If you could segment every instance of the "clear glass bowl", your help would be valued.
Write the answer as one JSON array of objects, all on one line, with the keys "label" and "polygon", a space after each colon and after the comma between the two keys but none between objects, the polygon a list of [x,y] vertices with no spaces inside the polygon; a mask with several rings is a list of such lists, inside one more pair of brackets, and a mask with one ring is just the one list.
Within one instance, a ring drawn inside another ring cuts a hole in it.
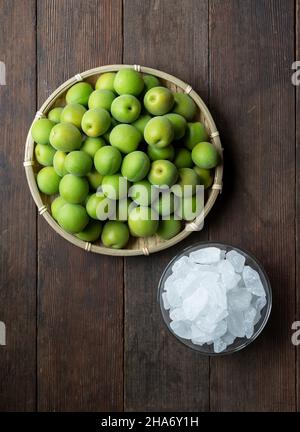
[{"label": "clear glass bowl", "polygon": [[[171,333],[175,337],[182,343],[190,348],[199,352],[204,355],[217,356],[229,354],[236,352],[246,347],[257,338],[264,328],[270,315],[272,304],[272,295],[271,286],[268,277],[261,264],[257,260],[257,259],[248,252],[239,248],[226,244],[210,242],[201,242],[186,248],[172,259],[168,264],[163,273],[160,279],[158,287],[158,299],[163,320]],[[213,349],[213,345],[209,345],[205,344],[201,346],[194,344],[189,340],[181,338],[174,333],[171,328],[170,325],[169,311],[164,309],[162,297],[164,290],[165,281],[172,273],[172,267],[175,262],[183,256],[188,256],[191,252],[208,247],[216,247],[227,252],[231,250],[235,250],[245,256],[246,260],[245,265],[249,265],[259,273],[263,285],[266,293],[266,299],[267,303],[261,312],[261,318],[255,326],[253,335],[248,340],[246,337],[240,338],[236,338],[233,344],[229,345],[222,353],[215,353]]]}]

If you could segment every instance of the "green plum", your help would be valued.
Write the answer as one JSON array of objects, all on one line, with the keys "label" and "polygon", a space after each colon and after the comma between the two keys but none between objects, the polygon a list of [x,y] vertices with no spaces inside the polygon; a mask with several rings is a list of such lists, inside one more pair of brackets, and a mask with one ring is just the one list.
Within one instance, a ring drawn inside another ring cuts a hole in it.
[{"label": "green plum", "polygon": [[170,219],[166,220],[162,220],[159,222],[159,226],[157,232],[158,236],[165,240],[168,240],[172,238],[178,234],[181,230],[182,226],[182,224],[180,220],[174,218],[174,216],[171,216]]},{"label": "green plum", "polygon": [[66,100],[67,104],[75,104],[73,103],[80,104],[86,106],[88,105],[88,100],[90,95],[93,91],[93,88],[89,83],[85,82],[79,82],[74,85],[67,91],[66,96]]},{"label": "green plum", "polygon": [[79,204],[83,202],[88,194],[89,190],[89,186],[88,182],[86,178],[79,177],[72,174],[66,174],[61,180],[59,186],[59,191],[61,196],[69,203],[75,204]]},{"label": "green plum", "polygon": [[159,194],[159,200],[155,201],[152,207],[155,211],[165,219],[168,219],[170,216],[178,206],[179,202],[178,198],[174,194],[171,190],[167,190],[162,193]]},{"label": "green plum", "polygon": [[81,149],[83,151],[86,153],[93,159],[97,151],[104,146],[108,144],[106,142],[103,137],[87,137],[82,146]]},{"label": "green plum", "polygon": [[95,87],[98,91],[98,89],[103,89],[107,90],[114,91],[114,81],[116,74],[117,73],[112,72],[108,72],[100,75],[96,83]]},{"label": "green plum", "polygon": [[92,92],[89,98],[88,105],[89,109],[98,108],[103,108],[109,111],[111,110],[111,106],[113,101],[116,97],[115,93],[113,91],[104,89],[99,89]]},{"label": "green plum", "polygon": [[125,95],[118,96],[113,102],[111,106],[111,113],[114,118],[118,121],[124,123],[131,123],[138,119],[141,111],[141,105],[139,100],[135,96],[131,95]]},{"label": "green plum", "polygon": [[37,175],[37,183],[40,191],[47,195],[52,195],[58,193],[59,189],[59,186],[61,178],[58,175],[52,166],[48,167],[45,167],[40,170]]},{"label": "green plum", "polygon": [[159,221],[158,220],[158,215],[152,208],[139,206],[131,210],[128,217],[128,223],[131,235],[135,237],[146,237],[151,236],[155,234],[158,228]]},{"label": "green plum", "polygon": [[106,197],[102,194],[94,193],[87,199],[86,204],[86,210],[88,214],[92,219],[99,220],[105,220],[109,218],[115,214],[116,208],[115,202]]},{"label": "green plum", "polygon": [[199,166],[195,166],[194,169],[199,178],[199,184],[203,185],[205,190],[212,186],[213,180],[213,176],[210,170],[198,167]]},{"label": "green plum", "polygon": [[119,170],[122,162],[122,157],[120,151],[115,147],[109,145],[101,148],[96,152],[94,159],[94,164],[97,171],[103,176],[108,175],[116,174]]},{"label": "green plum", "polygon": [[69,104],[65,106],[61,114],[61,122],[68,123],[70,123],[79,128],[81,127],[81,124],[82,118],[87,109],[82,105],[77,103],[72,103],[74,104]]},{"label": "green plum", "polygon": [[58,196],[52,201],[51,206],[51,212],[52,216],[56,221],[58,217],[58,214],[61,208],[67,203],[61,196]]},{"label": "green plum", "polygon": [[72,151],[66,156],[64,165],[66,170],[70,173],[75,175],[78,176],[85,176],[91,171],[93,164],[92,158],[86,153],[82,151]]},{"label": "green plum", "polygon": [[104,177],[95,170],[93,170],[87,174],[87,179],[91,188],[95,190],[96,190],[101,186],[103,178]]},{"label": "green plum", "polygon": [[175,156],[174,163],[177,168],[191,168],[193,167],[193,163],[191,155],[191,153],[188,149],[184,148],[180,148],[175,152]]},{"label": "green plum", "polygon": [[126,198],[128,195],[128,190],[130,186],[130,184],[127,179],[125,179],[122,175],[118,173],[118,174],[104,176],[102,182],[102,190],[105,196],[113,200],[116,200]]},{"label": "green plum", "polygon": [[198,176],[195,171],[191,168],[179,168],[178,171],[178,178],[177,183],[180,187],[181,191],[180,192],[180,196],[185,196],[187,197],[195,194],[196,192],[196,187],[199,183],[199,179]]},{"label": "green plum", "polygon": [[200,122],[196,122],[192,123],[187,123],[186,132],[183,141],[184,144],[187,149],[192,150],[197,143],[207,141],[209,137],[204,125]]},{"label": "green plum", "polygon": [[112,216],[110,219],[114,219],[120,221],[127,221],[129,213],[133,207],[134,208],[137,205],[129,199],[125,199],[127,198],[123,199],[117,200],[116,213],[113,218]]},{"label": "green plum", "polygon": [[159,148],[164,148],[171,144],[174,137],[174,133],[172,125],[170,121],[164,116],[158,116],[152,118],[146,125],[144,132],[144,137],[147,143],[151,146]]},{"label": "green plum", "polygon": [[127,224],[119,221],[108,221],[104,226],[101,237],[102,242],[104,246],[109,247],[115,249],[120,249],[125,247],[129,240],[129,232]]},{"label": "green plum", "polygon": [[51,145],[47,144],[42,145],[38,143],[35,147],[35,156],[38,163],[44,166],[51,166],[53,165],[53,161],[54,155],[56,151]]},{"label": "green plum", "polygon": [[144,88],[145,92],[146,92],[152,88],[154,87],[158,87],[160,86],[160,82],[158,78],[152,75],[146,74],[143,75],[144,84]]},{"label": "green plum", "polygon": [[193,148],[192,153],[192,159],[196,166],[201,167],[199,168],[210,169],[215,167],[219,164],[220,160],[220,157],[218,152],[214,146],[211,143],[207,142],[202,142],[200,143],[199,143]]},{"label": "green plum", "polygon": [[181,139],[185,134],[186,127],[187,123],[185,118],[182,116],[178,114],[174,113],[169,113],[164,116],[171,122],[174,132],[174,139],[177,140]]},{"label": "green plum", "polygon": [[75,234],[79,239],[88,242],[92,242],[96,241],[100,237],[102,230],[102,226],[100,222],[92,221],[90,221],[83,231],[79,232],[80,233]]},{"label": "green plum", "polygon": [[168,147],[160,148],[149,146],[147,148],[147,153],[151,161],[166,159],[167,159],[171,161],[173,160],[175,153],[174,147],[171,145],[166,146]]},{"label": "green plum", "polygon": [[53,158],[53,165],[56,172],[61,178],[69,172],[66,169],[64,164],[65,164],[66,153],[62,151],[58,150],[55,154]]},{"label": "green plum", "polygon": [[136,182],[142,180],[148,174],[150,167],[150,161],[148,157],[144,152],[140,151],[135,151],[130,153],[125,156],[122,163],[121,170],[122,175],[132,182]]},{"label": "green plum", "polygon": [[49,111],[48,115],[48,119],[53,122],[56,123],[60,123],[61,121],[61,114],[63,110],[63,107],[56,107]]},{"label": "green plum", "polygon": [[182,116],[188,121],[194,120],[193,119],[197,111],[197,107],[195,103],[191,97],[185,93],[174,93],[174,97],[175,103],[174,102],[173,112]]},{"label": "green plum", "polygon": [[82,135],[77,127],[70,123],[59,123],[54,126],[51,131],[50,136],[50,143],[56,150],[60,150],[65,152],[69,152],[71,151],[80,149],[82,142]]},{"label": "green plum", "polygon": [[87,111],[83,116],[81,126],[86,135],[90,137],[97,137],[102,135],[109,129],[111,122],[111,118],[107,110],[100,108],[95,108]]},{"label": "green plum", "polygon": [[114,81],[114,88],[116,92],[120,95],[127,94],[131,95],[136,96],[140,95],[143,90],[144,86],[144,81],[142,75],[138,72],[133,69],[125,68],[119,70],[116,75]]},{"label": "green plum", "polygon": [[59,211],[57,216],[57,220],[60,226],[67,231],[74,234],[83,231],[89,222],[89,218],[86,211],[84,207],[78,204],[66,203]]},{"label": "green plum", "polygon": [[33,124],[31,130],[31,134],[33,139],[36,143],[44,145],[49,143],[50,134],[55,124],[54,122],[49,120],[50,119],[43,118],[36,120]]},{"label": "green plum", "polygon": [[200,215],[203,210],[203,206],[204,200],[202,195],[198,194],[192,196],[183,198],[182,197],[179,201],[179,205],[175,211],[176,217],[178,217],[181,219],[188,221],[192,221],[196,217]]},{"label": "green plum", "polygon": [[131,125],[127,124],[119,124],[113,128],[110,134],[110,144],[115,147],[123,153],[127,154],[137,149],[142,139],[142,136],[138,129]]},{"label": "green plum", "polygon": [[159,190],[155,187],[153,187],[149,181],[145,179],[140,181],[136,182],[130,187],[129,191],[129,195],[135,203],[139,205],[140,206],[148,206],[152,203],[158,198]]},{"label": "green plum", "polygon": [[171,162],[167,160],[157,160],[152,163],[150,171],[148,177],[149,182],[154,185],[161,187],[172,186],[176,182],[178,175],[176,166]]},{"label": "green plum", "polygon": [[154,87],[148,90],[144,97],[144,105],[147,111],[151,114],[156,116],[160,116],[166,114],[171,110],[174,103],[174,97],[171,91],[167,87],[157,86],[159,87]]},{"label": "green plum", "polygon": [[143,114],[134,122],[131,124],[134,126],[140,131],[142,135],[144,134],[144,130],[146,126],[146,125],[152,117],[148,114]]}]

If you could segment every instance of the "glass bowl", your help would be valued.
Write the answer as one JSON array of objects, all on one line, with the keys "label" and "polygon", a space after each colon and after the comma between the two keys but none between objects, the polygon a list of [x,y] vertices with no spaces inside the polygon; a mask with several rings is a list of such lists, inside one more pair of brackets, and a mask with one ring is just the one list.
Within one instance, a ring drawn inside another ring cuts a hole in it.
[{"label": "glass bowl", "polygon": [[[188,347],[202,354],[212,356],[219,356],[233,353],[245,348],[257,338],[264,328],[270,315],[272,304],[272,295],[271,286],[267,275],[262,266],[255,257],[248,252],[239,248],[226,244],[210,242],[201,242],[186,248],[172,259],[166,267],[160,279],[158,287],[158,299],[163,320],[170,332],[182,343]],[[205,344],[201,345],[197,345],[191,342],[191,340],[181,338],[173,332],[170,326],[171,320],[169,316],[169,310],[165,310],[164,308],[162,296],[166,279],[172,274],[172,267],[177,260],[184,256],[188,256],[192,252],[207,247],[216,247],[226,252],[234,250],[243,255],[246,259],[245,264],[250,266],[259,273],[263,285],[266,293],[266,304],[261,311],[261,317],[254,327],[254,333],[249,339],[245,337],[240,338],[236,338],[234,342],[223,351],[219,353],[215,353],[213,349],[213,345],[209,345]]]}]

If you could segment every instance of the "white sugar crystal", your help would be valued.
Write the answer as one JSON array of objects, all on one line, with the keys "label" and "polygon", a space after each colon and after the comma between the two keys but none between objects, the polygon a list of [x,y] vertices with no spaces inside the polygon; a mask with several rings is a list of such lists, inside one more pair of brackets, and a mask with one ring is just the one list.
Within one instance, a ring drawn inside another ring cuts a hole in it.
[{"label": "white sugar crystal", "polygon": [[222,352],[238,338],[251,338],[254,332],[256,323],[261,319],[261,310],[266,306],[266,294],[259,275],[255,270],[245,264],[245,256],[233,250],[226,253],[215,247],[209,247],[192,252],[189,256],[183,256],[173,264],[171,274],[166,280],[162,296],[163,306],[169,312],[171,329],[179,337],[190,340],[195,345],[212,345],[215,353]]},{"label": "white sugar crystal", "polygon": [[245,266],[242,274],[245,285],[248,291],[257,296],[265,296],[265,291],[263,286],[259,275],[257,271],[253,269],[249,266]]},{"label": "white sugar crystal", "polygon": [[244,267],[245,261],[245,257],[241,254],[234,250],[232,250],[226,253],[226,260],[228,260],[233,266],[236,273],[242,273]]},{"label": "white sugar crystal", "polygon": [[196,251],[190,253],[189,258],[194,262],[202,264],[208,264],[215,263],[219,261],[221,257],[221,251],[219,248],[213,247],[209,247],[207,248],[203,248]]}]

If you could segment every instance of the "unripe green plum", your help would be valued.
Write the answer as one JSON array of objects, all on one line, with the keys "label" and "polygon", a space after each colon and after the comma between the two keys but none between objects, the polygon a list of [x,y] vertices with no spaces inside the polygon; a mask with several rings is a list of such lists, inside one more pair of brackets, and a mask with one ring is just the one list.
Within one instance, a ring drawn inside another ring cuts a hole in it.
[{"label": "unripe green plum", "polygon": [[86,106],[88,105],[88,100],[90,95],[93,91],[93,88],[89,83],[85,82],[79,82],[74,85],[67,91],[66,96],[66,100],[67,104],[71,104],[75,103],[80,104]]},{"label": "unripe green plum", "polygon": [[144,132],[144,137],[147,143],[151,146],[159,148],[164,148],[171,144],[174,137],[174,133],[172,125],[170,121],[164,116],[158,116],[152,118],[146,125]]},{"label": "unripe green plum", "polygon": [[199,143],[193,148],[192,153],[192,159],[196,166],[201,167],[199,168],[210,169],[215,167],[219,164],[220,160],[220,157],[218,152],[214,146],[211,143],[207,142],[202,142],[200,143]]},{"label": "unripe green plum", "polygon": [[185,135],[183,139],[183,143],[187,149],[192,150],[197,143],[207,141],[209,137],[204,125],[200,122],[195,122],[193,123],[187,123],[187,126]]},{"label": "unripe green plum", "polygon": [[109,112],[111,110],[111,106],[113,101],[116,97],[115,93],[113,91],[104,89],[99,89],[92,92],[89,98],[88,105],[89,109],[97,108],[101,108],[105,109]]},{"label": "unripe green plum", "polygon": [[114,218],[112,217],[109,219],[115,219],[118,221],[127,221],[129,213],[133,207],[134,208],[137,205],[129,199],[124,198],[117,201],[116,212],[116,213],[114,216],[113,214]]},{"label": "unripe green plum", "polygon": [[100,237],[102,230],[102,226],[100,222],[92,221],[90,221],[83,231],[79,232],[80,233],[75,234],[77,238],[87,242],[92,242],[96,241]]},{"label": "unripe green plum", "polygon": [[195,171],[191,168],[180,168],[178,169],[178,173],[179,179],[178,177],[177,183],[180,187],[181,191],[180,196],[190,196],[195,194],[196,192],[196,187],[199,183],[199,179]]},{"label": "unripe green plum", "polygon": [[128,194],[128,190],[130,186],[130,184],[127,179],[126,179],[120,174],[115,174],[113,175],[107,175],[103,177],[102,184],[102,190],[104,194],[104,195],[113,200],[115,200],[127,198]]},{"label": "unripe green plum", "polygon": [[60,226],[66,231],[74,234],[83,231],[88,224],[89,220],[87,213],[84,207],[78,204],[74,204],[66,203],[58,212],[57,220]]},{"label": "unripe green plum", "polygon": [[116,74],[117,73],[112,72],[108,72],[100,75],[96,83],[95,87],[98,91],[98,89],[103,89],[107,90],[114,91],[114,81]]},{"label": "unripe green plum", "polygon": [[193,163],[191,155],[191,152],[187,149],[183,148],[179,148],[175,153],[175,156],[174,163],[177,168],[191,168],[193,167]]},{"label": "unripe green plum", "polygon": [[121,152],[126,154],[136,150],[138,146],[142,139],[142,136],[138,129],[131,125],[127,124],[119,124],[113,128],[110,134],[109,141],[110,139],[110,144],[120,150]]},{"label": "unripe green plum", "polygon": [[179,202],[179,205],[175,212],[176,216],[182,219],[187,221],[191,221],[195,219],[195,217],[199,216],[203,210],[203,206],[204,202],[203,198],[200,194],[196,194],[194,195],[189,197],[181,198]]},{"label": "unripe green plum", "polygon": [[79,177],[72,174],[66,174],[61,180],[59,186],[59,191],[61,196],[68,202],[74,204],[79,204],[83,202],[88,194],[89,190],[89,186],[88,182],[86,178]]},{"label": "unripe green plum", "polygon": [[144,81],[142,75],[138,72],[133,69],[125,68],[118,71],[115,77],[114,82],[114,88],[116,92],[120,95],[127,94],[136,96],[140,95],[143,90],[144,86]]},{"label": "unripe green plum", "polygon": [[101,108],[95,108],[87,111],[83,116],[81,126],[86,135],[90,137],[97,137],[102,135],[109,129],[111,122],[111,118],[109,114],[105,109]]},{"label": "unripe green plum", "polygon": [[140,151],[135,151],[130,153],[125,156],[122,163],[121,170],[122,175],[132,182],[136,182],[142,180],[147,175],[150,168],[150,161],[148,157],[144,152]]},{"label": "unripe green plum", "polygon": [[159,87],[154,87],[147,91],[144,97],[144,105],[147,111],[151,114],[156,116],[160,116],[165,114],[169,112],[174,104],[174,97],[171,91],[167,87],[157,86]]},{"label": "unripe green plum", "polygon": [[50,143],[56,150],[60,150],[65,152],[69,152],[71,151],[80,149],[82,142],[82,136],[78,128],[72,124],[68,123],[59,123],[54,126],[51,131],[50,136]]},{"label": "unripe green plum", "polygon": [[146,92],[149,90],[154,87],[158,87],[160,86],[160,82],[158,78],[152,75],[146,74],[143,75],[144,85],[144,91]]},{"label": "unripe green plum", "polygon": [[130,187],[129,194],[133,201],[140,206],[144,206],[146,207],[150,205],[150,203],[152,203],[158,198],[159,190],[151,185],[151,183],[147,180],[145,179],[138,182],[136,182]]},{"label": "unripe green plum", "polygon": [[91,171],[93,164],[92,158],[86,153],[82,151],[72,151],[66,156],[64,165],[66,169],[68,172],[77,176],[84,176]]},{"label": "unripe green plum", "polygon": [[93,170],[87,174],[87,179],[91,188],[95,190],[97,190],[102,183],[103,178],[104,177],[95,170]]},{"label": "unripe green plum", "polygon": [[61,196],[58,196],[52,201],[51,206],[51,212],[52,216],[56,221],[58,217],[58,214],[61,208],[67,203]]},{"label": "unripe green plum", "polygon": [[138,119],[141,111],[141,105],[139,100],[135,96],[127,94],[119,96],[112,102],[111,109],[111,113],[114,118],[118,121],[124,123],[131,123]]},{"label": "unripe green plum", "polygon": [[37,175],[37,183],[40,191],[47,195],[53,195],[57,193],[58,193],[60,181],[61,179],[55,171],[53,167],[49,167],[45,167],[40,170]]},{"label": "unripe green plum", "polygon": [[94,158],[94,164],[96,169],[100,174],[104,176],[106,175],[110,175],[114,174],[119,171],[122,161],[122,157],[120,151],[116,147],[110,146],[104,146],[97,151]]},{"label": "unripe green plum", "polygon": [[58,150],[55,154],[53,158],[53,165],[56,172],[60,177],[62,177],[67,174],[68,174],[68,172],[65,167],[65,163],[66,153],[62,151]]},{"label": "unripe green plum", "polygon": [[158,235],[165,240],[168,240],[172,238],[178,234],[181,230],[182,226],[182,222],[179,220],[174,218],[174,216],[171,216],[170,219],[166,220],[162,220],[159,222],[159,226],[157,232]]},{"label": "unripe green plum", "polygon": [[56,151],[51,145],[47,144],[42,145],[38,143],[35,147],[35,155],[36,159],[39,163],[40,164],[44,166],[52,166],[53,164],[53,158]]},{"label": "unripe green plum", "polygon": [[157,160],[152,163],[150,171],[148,177],[150,183],[156,186],[163,187],[167,186],[171,187],[176,181],[178,176],[177,169],[173,163],[167,160]]},{"label": "unripe green plum", "polygon": [[37,120],[33,123],[31,130],[31,134],[33,139],[36,143],[44,145],[49,143],[49,140],[51,131],[55,125],[55,123],[46,118],[42,118]]},{"label": "unripe green plum", "polygon": [[179,200],[170,189],[158,195],[159,196],[159,200],[155,201],[152,207],[157,213],[163,217],[163,218],[168,219],[173,212],[175,211],[179,204]]},{"label": "unripe green plum", "polygon": [[185,134],[186,127],[187,123],[185,118],[182,116],[178,114],[174,113],[169,113],[164,116],[171,122],[174,132],[174,139],[177,140],[181,139]]},{"label": "unripe green plum", "polygon": [[174,97],[175,103],[174,102],[173,112],[182,116],[188,121],[194,120],[193,119],[197,111],[197,107],[195,103],[191,97],[185,93],[174,93]]},{"label": "unripe green plum", "polygon": [[199,166],[195,166],[194,169],[199,178],[199,184],[203,185],[205,190],[212,186],[213,180],[213,176],[210,170],[198,167]]},{"label": "unripe green plum", "polygon": [[158,220],[158,214],[152,209],[148,207],[141,207],[141,206],[133,209],[129,214],[128,219],[128,223],[131,235],[135,237],[146,237],[151,236],[155,234],[158,228],[159,221]]},{"label": "unripe green plum", "polygon": [[63,107],[56,107],[49,111],[48,115],[48,119],[53,122],[56,123],[60,123],[61,121],[61,114],[63,110]]},{"label": "unripe green plum", "polygon": [[92,219],[99,220],[105,220],[109,218],[116,213],[116,203],[103,195],[102,194],[94,193],[87,199],[86,205],[86,209],[88,214]]},{"label": "unripe green plum", "polygon": [[68,123],[70,123],[79,128],[81,127],[81,124],[82,118],[87,109],[82,105],[77,103],[72,103],[74,104],[69,104],[65,106],[61,114],[61,122]]},{"label": "unripe green plum", "polygon": [[143,114],[135,121],[131,124],[135,127],[140,131],[142,135],[144,134],[144,130],[146,126],[146,125],[152,117],[148,114]]},{"label": "unripe green plum", "polygon": [[83,144],[81,148],[81,150],[88,154],[93,160],[97,151],[104,146],[107,145],[106,141],[101,137],[87,137]]},{"label": "unripe green plum", "polygon": [[149,146],[147,148],[147,153],[149,157],[152,161],[159,160],[167,159],[171,161],[173,160],[175,153],[174,147],[171,145],[166,146],[168,147],[160,148]]},{"label": "unripe green plum", "polygon": [[125,247],[129,240],[129,231],[126,223],[118,221],[108,221],[104,226],[101,237],[102,242],[104,246],[109,247],[115,249],[120,249]]}]

